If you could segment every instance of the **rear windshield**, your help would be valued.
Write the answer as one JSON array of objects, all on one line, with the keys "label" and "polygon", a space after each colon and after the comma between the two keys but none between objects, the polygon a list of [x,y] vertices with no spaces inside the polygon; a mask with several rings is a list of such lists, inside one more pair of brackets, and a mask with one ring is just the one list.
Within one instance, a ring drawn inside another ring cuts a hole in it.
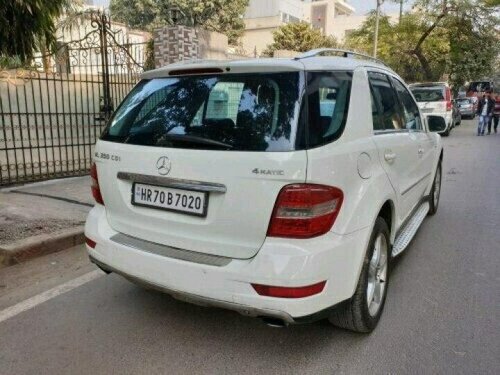
[{"label": "rear windshield", "polygon": [[101,138],[108,141],[139,145],[178,148],[209,149],[239,151],[288,151],[295,150],[300,106],[300,99],[304,89],[303,74],[296,72],[263,74],[229,74],[159,78],[141,81],[126,98],[116,112]]},{"label": "rear windshield", "polygon": [[478,92],[482,92],[487,91],[491,89],[491,85],[490,82],[486,81],[476,81],[471,83],[469,87],[469,91]]},{"label": "rear windshield", "polygon": [[456,103],[460,105],[471,104],[471,100],[467,99],[458,99],[457,98]]},{"label": "rear windshield", "polygon": [[412,87],[411,90],[417,102],[436,102],[445,100],[444,93],[444,88],[440,87],[430,87],[426,88],[422,87]]}]

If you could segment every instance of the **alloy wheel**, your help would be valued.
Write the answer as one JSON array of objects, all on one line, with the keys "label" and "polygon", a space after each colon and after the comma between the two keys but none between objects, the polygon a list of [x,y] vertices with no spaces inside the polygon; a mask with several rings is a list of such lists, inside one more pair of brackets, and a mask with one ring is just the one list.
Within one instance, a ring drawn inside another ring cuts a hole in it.
[{"label": "alloy wheel", "polygon": [[384,299],[384,297],[386,290],[386,286],[388,266],[388,249],[387,240],[383,233],[379,233],[375,241],[373,253],[369,263],[367,289],[366,291],[367,297],[367,303],[369,312],[372,317],[375,317],[379,311]]},{"label": "alloy wheel", "polygon": [[433,200],[434,207],[437,207],[439,202],[441,185],[441,168],[439,165],[438,168],[436,172],[436,175],[434,183],[434,193]]}]

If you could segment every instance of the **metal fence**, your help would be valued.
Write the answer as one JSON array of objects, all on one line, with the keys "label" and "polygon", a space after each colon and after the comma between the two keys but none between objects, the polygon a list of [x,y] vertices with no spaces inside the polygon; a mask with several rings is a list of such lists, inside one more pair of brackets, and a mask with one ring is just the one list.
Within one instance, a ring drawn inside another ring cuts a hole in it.
[{"label": "metal fence", "polygon": [[92,12],[84,15],[70,31],[71,41],[58,44],[57,50],[52,53],[36,57],[29,68],[0,70],[0,186],[64,176],[75,176],[87,173],[90,166],[95,142],[114,109],[138,80],[147,60],[147,42],[135,43],[121,30],[114,30],[107,16],[99,12]]}]

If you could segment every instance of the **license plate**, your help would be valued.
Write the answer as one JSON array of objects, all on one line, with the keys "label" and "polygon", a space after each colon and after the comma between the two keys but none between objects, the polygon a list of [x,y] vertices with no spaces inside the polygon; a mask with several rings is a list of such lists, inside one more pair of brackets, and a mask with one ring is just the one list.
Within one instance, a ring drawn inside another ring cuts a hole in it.
[{"label": "license plate", "polygon": [[420,110],[424,113],[431,113],[435,110],[432,108],[424,108]]},{"label": "license plate", "polygon": [[133,184],[132,205],[161,209],[193,215],[205,217],[207,212],[208,200],[208,194],[204,192],[195,191],[173,188],[137,183]]}]

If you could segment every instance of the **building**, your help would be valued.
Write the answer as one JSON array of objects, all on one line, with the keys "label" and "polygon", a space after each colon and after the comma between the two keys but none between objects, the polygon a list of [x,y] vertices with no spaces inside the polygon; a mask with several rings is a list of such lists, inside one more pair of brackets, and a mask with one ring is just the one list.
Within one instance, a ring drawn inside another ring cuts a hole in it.
[{"label": "building", "polygon": [[244,16],[245,27],[245,31],[241,39],[243,49],[247,54],[255,52],[259,55],[273,40],[272,32],[282,25],[291,22],[306,22],[319,29],[326,35],[335,35],[336,31],[335,29],[336,21],[339,17],[350,17],[356,10],[344,0],[250,0],[249,5]]}]

